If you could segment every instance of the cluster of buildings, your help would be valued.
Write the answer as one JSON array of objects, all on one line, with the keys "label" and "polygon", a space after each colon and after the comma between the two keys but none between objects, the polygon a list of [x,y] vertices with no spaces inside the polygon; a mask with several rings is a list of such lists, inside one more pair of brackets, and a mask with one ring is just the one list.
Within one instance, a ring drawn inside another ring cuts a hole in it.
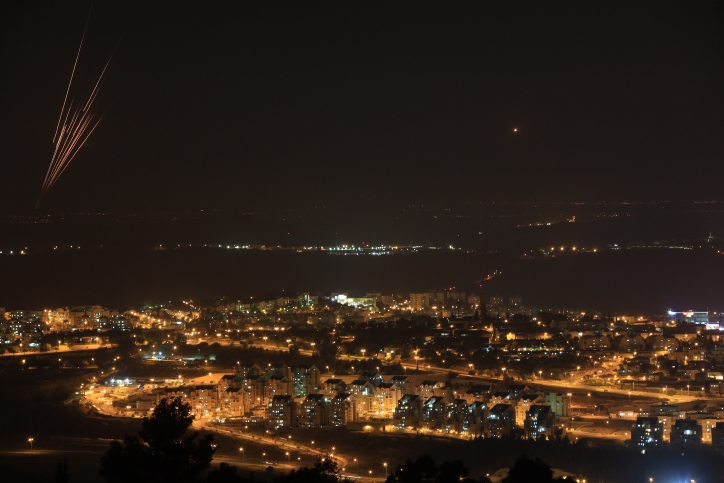
[{"label": "cluster of buildings", "polygon": [[[171,338],[185,338],[189,343],[219,341],[226,337],[279,345],[289,344],[285,331],[292,327],[326,330],[349,353],[370,357],[384,357],[393,352],[401,355],[403,347],[381,340],[378,348],[355,343],[354,328],[368,325],[393,326],[402,316],[413,320],[417,329],[406,350],[422,350],[429,364],[442,363],[447,356],[463,362],[463,371],[467,369],[475,351],[495,352],[500,368],[517,377],[591,379],[594,384],[626,385],[668,391],[693,391],[704,394],[724,394],[724,341],[720,340],[722,314],[695,311],[673,312],[655,317],[592,314],[562,310],[534,311],[523,306],[521,297],[486,296],[451,291],[412,293],[408,298],[371,292],[362,297],[351,297],[343,293],[321,295],[305,292],[264,300],[217,300],[200,308],[190,300],[178,305],[162,304],[121,312],[99,306],[70,307],[32,311],[0,311],[0,351],[48,350],[55,346],[85,343],[89,333],[101,335],[109,330],[160,329],[178,332]],[[585,361],[574,373],[564,370],[515,374],[516,362],[525,359],[531,367],[539,359],[544,366],[554,357],[574,356]],[[295,345],[307,349],[311,342],[302,334],[293,339]],[[60,337],[44,337],[55,334],[64,334]],[[481,367],[477,370],[497,370]]]},{"label": "cluster of buildings", "polygon": [[421,314],[433,315],[445,317],[470,317],[483,311],[490,317],[498,317],[505,318],[511,315],[520,314],[532,317],[537,315],[538,309],[524,306],[522,302],[522,297],[518,295],[504,297],[499,295],[487,296],[483,294],[468,294],[451,290],[441,292],[433,291],[418,293],[411,293],[407,305],[410,311]]},{"label": "cluster of buildings", "polygon": [[632,444],[643,449],[666,442],[673,444],[689,446],[704,444],[710,444],[720,448],[724,448],[724,407],[700,411],[680,411],[679,405],[664,402],[645,408],[640,408],[632,427]]},{"label": "cluster of buildings", "polygon": [[[122,313],[115,310],[99,306],[81,306],[79,307],[66,307],[47,310],[21,310],[7,311],[0,306],[0,348],[14,348],[18,351],[26,351],[41,350],[41,344],[44,337],[50,334],[86,333],[91,332],[100,333],[112,330],[129,330],[140,327],[144,327],[141,317],[134,315],[130,312]],[[83,340],[79,335],[76,341],[72,337],[63,341],[54,340],[52,346],[63,344],[83,343],[87,342],[88,336]]]},{"label": "cluster of buildings", "polygon": [[105,402],[119,414],[139,416],[147,415],[162,398],[182,397],[192,408],[198,418],[215,420],[235,418],[272,428],[308,428],[376,426],[402,430],[431,431],[471,436],[500,437],[516,434],[528,438],[554,437],[556,417],[567,417],[569,413],[569,399],[555,393],[535,393],[525,384],[509,384],[494,392],[492,385],[479,385],[463,379],[429,379],[430,375],[398,375],[385,377],[379,373],[351,376],[324,376],[315,365],[304,365],[293,369],[283,364],[262,366],[240,365],[236,373],[212,375],[195,385],[182,380],[107,380],[105,384],[87,388],[84,395],[92,400],[92,394],[106,396]]}]

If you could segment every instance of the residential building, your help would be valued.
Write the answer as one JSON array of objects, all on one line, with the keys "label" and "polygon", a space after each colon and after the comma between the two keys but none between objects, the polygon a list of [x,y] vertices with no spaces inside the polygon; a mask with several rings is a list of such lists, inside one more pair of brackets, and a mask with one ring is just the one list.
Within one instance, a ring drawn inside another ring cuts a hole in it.
[{"label": "residential building", "polygon": [[412,394],[407,394],[400,399],[395,410],[394,417],[398,428],[403,429],[414,429],[420,427],[420,419],[422,407],[422,400],[418,395]]},{"label": "residential building", "polygon": [[569,408],[570,398],[565,397],[561,394],[551,392],[546,394],[545,399],[545,404],[551,407],[551,411],[558,417],[569,417]]},{"label": "residential building", "polygon": [[276,395],[271,398],[268,409],[267,416],[270,426],[274,428],[292,428],[297,426],[297,404],[292,395]]},{"label": "residential building", "polygon": [[309,394],[317,392],[321,385],[321,374],[318,368],[313,365],[303,365],[295,369],[293,379],[293,392],[298,397],[303,397]]},{"label": "residential building", "polygon": [[515,407],[510,404],[497,404],[491,408],[487,420],[487,434],[492,437],[501,437],[510,435],[515,424]]},{"label": "residential building", "polygon": [[663,426],[657,417],[653,416],[647,417],[638,417],[632,427],[631,433],[632,437],[632,444],[642,447],[661,444],[663,441]]},{"label": "residential building", "polygon": [[331,400],[339,393],[347,393],[347,386],[342,379],[335,378],[332,378],[325,380],[320,391],[323,393]]},{"label": "residential building", "polygon": [[702,427],[697,420],[691,420],[681,419],[676,421],[671,429],[671,434],[670,436],[672,444],[676,444],[697,445],[702,443]]},{"label": "residential building", "polygon": [[331,399],[329,423],[335,427],[344,427],[349,422],[357,421],[358,412],[355,399],[349,396],[351,394],[339,393]]},{"label": "residential building", "polygon": [[529,393],[519,397],[515,403],[516,417],[516,426],[523,427],[527,419],[527,414],[533,405],[544,403],[545,399],[542,394]]},{"label": "residential building", "polygon": [[477,436],[484,434],[485,430],[485,425],[489,412],[486,403],[478,401],[470,403],[466,406],[463,422],[462,430],[468,432],[470,435]]},{"label": "residential building", "polygon": [[544,437],[550,439],[554,436],[555,422],[555,414],[548,405],[532,405],[526,413],[524,424],[523,424],[527,437],[531,439],[537,439]]},{"label": "residential building", "polygon": [[491,385],[473,385],[466,391],[463,396],[467,403],[467,404],[471,404],[474,402],[487,402],[491,394]]},{"label": "residential building", "polygon": [[394,376],[388,381],[393,384],[399,388],[402,394],[411,394],[415,392],[411,377],[403,375],[397,375],[399,376]]},{"label": "residential building", "polygon": [[720,449],[724,449],[724,422],[717,422],[715,426],[712,429],[712,442],[713,446]]},{"label": "residential building", "polygon": [[427,309],[429,306],[428,293],[411,293],[410,296],[410,308],[414,311],[418,312]]},{"label": "residential building", "polygon": [[298,425],[304,428],[321,428],[329,425],[329,411],[330,401],[325,394],[309,394],[299,406]]},{"label": "residential building", "polygon": [[221,411],[224,416],[235,417],[241,416],[245,413],[243,392],[241,392],[241,388],[235,387],[227,387],[222,393],[220,404]]},{"label": "residential building", "polygon": [[663,441],[670,441],[671,430],[676,420],[683,418],[684,415],[679,412],[678,405],[671,405],[667,402],[663,402],[659,405],[651,405],[649,415],[658,417],[659,422],[662,424]]},{"label": "residential building", "polygon": [[455,399],[452,403],[447,404],[444,425],[444,430],[449,432],[460,433],[464,431],[463,427],[465,426],[465,420],[468,405],[464,399]]},{"label": "residential building", "polygon": [[262,405],[266,405],[271,398],[276,395],[291,395],[293,384],[292,380],[283,375],[273,374],[264,381],[264,388],[262,402],[261,400]]},{"label": "residential building", "polygon": [[421,426],[427,429],[437,430],[442,428],[447,414],[445,401],[443,397],[437,396],[432,396],[423,403],[421,415]]},{"label": "residential building", "polygon": [[374,390],[372,397],[368,400],[368,404],[367,408],[369,412],[368,416],[375,418],[392,418],[398,402],[402,396],[402,392],[398,386],[390,383],[380,383]]}]

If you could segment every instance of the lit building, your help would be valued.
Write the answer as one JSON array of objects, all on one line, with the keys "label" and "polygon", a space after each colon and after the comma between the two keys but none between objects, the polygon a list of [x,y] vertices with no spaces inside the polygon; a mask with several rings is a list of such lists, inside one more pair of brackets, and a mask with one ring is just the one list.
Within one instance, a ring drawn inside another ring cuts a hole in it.
[{"label": "lit building", "polygon": [[407,394],[400,399],[395,410],[394,417],[398,428],[403,429],[414,429],[420,427],[420,418],[422,407],[422,403],[421,398],[417,395],[411,394]]},{"label": "lit building", "polygon": [[241,416],[245,413],[243,392],[241,394],[241,388],[235,387],[228,387],[223,393],[220,399],[220,406],[223,416]]},{"label": "lit building", "polygon": [[486,431],[489,436],[494,437],[499,437],[510,436],[515,424],[515,407],[510,404],[497,404],[491,408],[487,420]]},{"label": "lit building", "polygon": [[313,365],[303,365],[294,370],[293,383],[293,392],[298,397],[303,397],[308,394],[316,392],[321,387],[321,375],[319,369]]},{"label": "lit building", "polygon": [[713,446],[720,449],[724,448],[724,422],[717,422],[712,429],[712,442]]},{"label": "lit building", "polygon": [[292,396],[288,395],[277,395],[271,398],[267,412],[267,416],[270,426],[276,428],[291,428],[297,426],[297,404]]},{"label": "lit building", "polygon": [[632,442],[634,445],[642,447],[661,444],[663,440],[663,426],[657,417],[651,416],[653,417],[638,417],[632,427],[631,433],[632,437]]},{"label": "lit building", "polygon": [[671,444],[694,445],[702,444],[702,427],[697,420],[685,420],[677,420],[672,428],[670,437],[671,441]]},{"label": "lit building", "polygon": [[663,441],[669,441],[670,439],[671,430],[676,420],[683,418],[684,414],[680,414],[678,405],[670,405],[666,402],[662,402],[660,405],[651,405],[649,415],[657,417],[662,426],[663,437]]},{"label": "lit building", "polygon": [[485,402],[478,401],[467,404],[463,420],[462,430],[468,432],[469,434],[478,436],[483,434],[485,430],[485,425],[488,415],[488,408]]},{"label": "lit building", "polygon": [[443,397],[433,396],[423,403],[421,415],[421,425],[428,429],[442,429],[446,414],[446,404]]},{"label": "lit building", "polygon": [[323,394],[309,394],[299,406],[298,425],[304,428],[321,428],[329,425],[329,416],[330,400]]},{"label": "lit building", "polygon": [[569,398],[563,397],[563,395],[551,392],[546,394],[545,399],[545,403],[551,407],[551,411],[558,417],[569,417]]},{"label": "lit building", "polygon": [[340,393],[332,398],[329,409],[330,413],[329,421],[332,426],[339,427],[344,427],[349,422],[357,421],[357,410],[355,400],[345,393]]},{"label": "lit building", "polygon": [[526,413],[525,420],[523,425],[529,439],[538,439],[544,436],[549,439],[553,438],[555,422],[555,413],[551,412],[551,407],[546,405],[533,405]]},{"label": "lit building", "polygon": [[410,293],[410,308],[414,311],[421,311],[427,309],[429,305],[428,293]]}]

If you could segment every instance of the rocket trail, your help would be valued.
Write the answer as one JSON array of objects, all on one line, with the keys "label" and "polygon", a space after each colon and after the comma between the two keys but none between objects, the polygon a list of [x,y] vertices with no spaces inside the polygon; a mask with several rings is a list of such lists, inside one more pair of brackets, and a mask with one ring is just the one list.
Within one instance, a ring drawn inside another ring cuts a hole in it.
[{"label": "rocket trail", "polygon": [[90,96],[86,104],[83,108],[83,112],[92,104],[96,97],[105,79],[105,74],[112,60],[116,50],[118,46],[118,43],[113,51],[102,72],[92,91]]},{"label": "rocket trail", "polygon": [[53,140],[55,145],[36,206],[36,210],[45,196],[58,180],[98,126],[102,118],[96,118],[94,104],[105,81],[109,68],[119,44],[119,40],[89,94],[80,100],[73,98],[68,102],[69,95],[78,63],[91,13],[89,12],[74,64]]},{"label": "rocket trail", "polygon": [[92,1],[87,19],[85,24],[84,29],[81,40],[74,63],[69,82],[64,99],[55,133],[53,138],[53,142],[55,142],[60,126],[68,96],[72,83],[76,68],[78,62],[87,28],[92,11],[93,5]]}]

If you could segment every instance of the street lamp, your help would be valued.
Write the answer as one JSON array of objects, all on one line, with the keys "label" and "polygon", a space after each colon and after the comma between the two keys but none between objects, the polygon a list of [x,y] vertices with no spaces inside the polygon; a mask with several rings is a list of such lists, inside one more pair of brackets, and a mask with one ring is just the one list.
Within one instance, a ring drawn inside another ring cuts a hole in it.
[{"label": "street lamp", "polygon": [[242,455],[242,459],[244,465],[245,463],[245,456],[243,448],[244,447],[240,447],[239,450],[241,453]]},{"label": "street lamp", "polygon": [[388,466],[386,462],[382,464],[385,468],[385,477],[387,480],[388,473],[387,468]]},{"label": "street lamp", "polygon": [[29,444],[30,443],[31,450],[32,452],[34,437],[33,439],[32,437],[28,439]]}]

